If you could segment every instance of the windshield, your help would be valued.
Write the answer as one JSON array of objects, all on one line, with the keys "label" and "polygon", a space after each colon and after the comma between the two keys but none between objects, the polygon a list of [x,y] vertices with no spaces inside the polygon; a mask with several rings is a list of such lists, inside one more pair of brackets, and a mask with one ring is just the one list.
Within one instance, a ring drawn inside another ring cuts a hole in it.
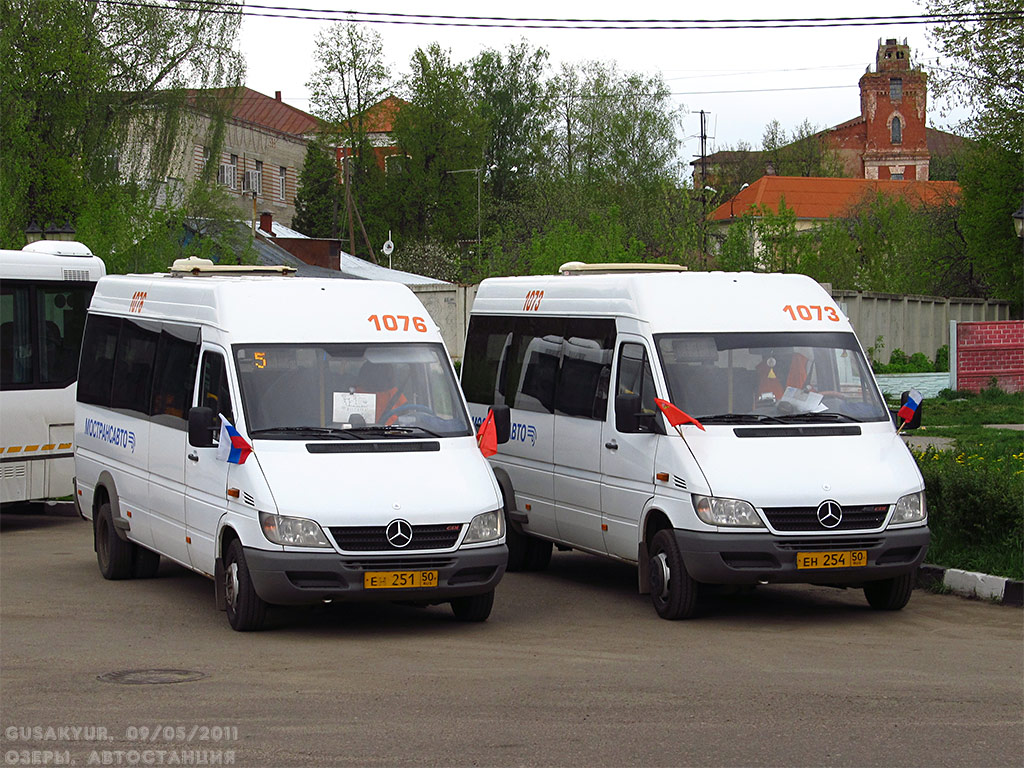
[{"label": "windshield", "polygon": [[233,348],[239,376],[242,399],[250,436],[281,438],[384,436],[464,436],[472,433],[444,348],[440,344],[287,344],[237,345]]},{"label": "windshield", "polygon": [[889,414],[877,391],[873,376],[852,333],[719,333],[715,334],[677,334],[656,336],[658,350],[668,383],[671,402],[690,415],[707,422],[780,421],[876,421],[889,419]]}]

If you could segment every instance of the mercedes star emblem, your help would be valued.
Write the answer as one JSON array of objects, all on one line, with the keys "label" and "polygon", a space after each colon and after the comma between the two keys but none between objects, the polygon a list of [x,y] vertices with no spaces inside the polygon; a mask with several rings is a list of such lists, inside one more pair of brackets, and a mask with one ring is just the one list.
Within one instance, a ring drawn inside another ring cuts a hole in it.
[{"label": "mercedes star emblem", "polygon": [[823,527],[831,529],[836,527],[841,523],[842,517],[842,508],[837,502],[829,500],[819,505],[817,509],[817,518],[819,522]]},{"label": "mercedes star emblem", "polygon": [[395,519],[387,525],[385,534],[388,541],[394,548],[404,548],[411,542],[412,536],[412,527],[409,522],[403,519]]}]

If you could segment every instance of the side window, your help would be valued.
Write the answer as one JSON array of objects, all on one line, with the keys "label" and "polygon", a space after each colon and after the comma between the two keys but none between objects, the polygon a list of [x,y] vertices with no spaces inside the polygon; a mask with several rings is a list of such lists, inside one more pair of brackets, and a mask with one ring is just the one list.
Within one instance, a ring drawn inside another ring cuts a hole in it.
[{"label": "side window", "polygon": [[95,285],[77,286],[66,284],[58,284],[51,286],[38,286],[36,295],[39,327],[41,332],[39,383],[65,386],[76,379],[80,347],[88,304]]},{"label": "side window", "polygon": [[203,352],[199,385],[199,398],[198,405],[211,408],[215,415],[214,424],[219,430],[221,414],[231,423],[235,424],[224,357],[219,353],[210,351]]},{"label": "side window", "polygon": [[0,289],[0,382],[3,386],[30,384],[32,380],[32,352],[30,298],[30,287],[26,285],[16,285],[7,280]]},{"label": "side window", "polygon": [[146,327],[137,321],[123,319],[115,360],[110,405],[114,408],[122,408],[148,414],[152,382],[153,366],[159,335],[158,331]]},{"label": "side window", "polygon": [[618,366],[616,394],[638,394],[641,398],[641,408],[643,413],[657,413],[654,401],[656,395],[652,371],[646,351],[643,345],[634,343],[625,343],[620,346]]},{"label": "side window", "polygon": [[555,408],[557,413],[573,416],[603,420],[607,413],[608,390],[615,335],[614,319],[573,319],[568,321],[565,331],[566,336],[562,346],[562,360],[557,383]]},{"label": "side window", "polygon": [[167,325],[163,328],[158,342],[154,367],[153,393],[150,413],[155,416],[170,417],[159,420],[163,423],[184,429],[186,416],[191,402],[199,349],[199,329]]},{"label": "side window", "polygon": [[83,342],[77,394],[77,401],[105,407],[110,406],[115,356],[121,324],[120,318],[97,315],[90,315],[87,321]]},{"label": "side window", "polygon": [[505,404],[506,378],[509,350],[512,338],[513,319],[505,317],[475,316],[470,320],[461,372],[461,383],[466,398],[469,402],[487,405]]},{"label": "side window", "polygon": [[507,382],[511,391],[507,402],[511,407],[534,412],[553,413],[556,387],[564,336],[564,321],[557,318],[518,318],[509,355],[508,375]]}]

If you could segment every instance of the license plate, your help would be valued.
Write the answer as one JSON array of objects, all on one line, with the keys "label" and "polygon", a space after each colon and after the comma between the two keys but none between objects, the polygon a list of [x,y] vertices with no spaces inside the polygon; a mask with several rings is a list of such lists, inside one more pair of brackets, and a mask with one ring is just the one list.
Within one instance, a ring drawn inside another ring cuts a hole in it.
[{"label": "license plate", "polygon": [[411,588],[436,587],[438,583],[438,573],[435,569],[427,571],[398,571],[368,572],[364,573],[364,589]]},{"label": "license plate", "polygon": [[813,552],[801,552],[797,554],[797,569],[803,569],[845,568],[850,567],[867,566],[867,551],[861,550],[853,551]]}]

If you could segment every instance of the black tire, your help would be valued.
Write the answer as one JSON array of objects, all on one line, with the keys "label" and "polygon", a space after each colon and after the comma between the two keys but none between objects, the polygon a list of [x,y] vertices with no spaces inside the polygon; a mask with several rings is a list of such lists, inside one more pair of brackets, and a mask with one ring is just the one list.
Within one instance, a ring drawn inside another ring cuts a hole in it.
[{"label": "black tire", "polygon": [[901,609],[908,603],[915,585],[916,579],[916,573],[909,573],[902,576],[866,583],[864,589],[865,596],[871,608],[877,610],[896,611]]},{"label": "black tire", "polygon": [[669,620],[690,618],[696,613],[698,584],[687,572],[673,532],[669,529],[662,529],[655,534],[649,547],[649,567],[650,593],[654,607],[660,617]]},{"label": "black tire", "polygon": [[141,546],[135,545],[135,549],[132,566],[132,577],[145,579],[154,578],[158,573],[160,562],[160,555]]},{"label": "black tire", "polygon": [[224,560],[224,592],[227,616],[230,626],[237,631],[253,631],[261,629],[266,616],[267,603],[258,596],[252,584],[240,540],[234,539],[230,544]]},{"label": "black tire", "polygon": [[100,571],[104,578],[110,580],[118,580],[131,578],[135,545],[120,538],[113,524],[111,508],[109,502],[104,502],[98,510],[94,522],[95,547]]},{"label": "black tire", "polygon": [[528,546],[526,554],[526,558],[525,569],[531,571],[544,571],[548,566],[551,559],[553,546],[552,542],[532,537],[528,537]]},{"label": "black tire", "polygon": [[451,601],[451,608],[456,619],[465,622],[483,622],[488,618],[492,609],[495,593],[493,589],[482,594],[456,598]]},{"label": "black tire", "polygon": [[531,539],[519,529],[518,531],[509,520],[506,512],[505,522],[506,526],[506,543],[508,550],[508,560],[506,569],[509,573],[527,570],[526,566],[527,556]]}]

